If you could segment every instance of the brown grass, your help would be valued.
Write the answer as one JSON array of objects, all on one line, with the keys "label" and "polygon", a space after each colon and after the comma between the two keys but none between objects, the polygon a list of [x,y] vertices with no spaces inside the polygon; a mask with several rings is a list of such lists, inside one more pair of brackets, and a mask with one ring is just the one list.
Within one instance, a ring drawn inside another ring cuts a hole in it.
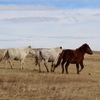
[{"label": "brown grass", "polygon": [[[5,69],[4,66],[4,61],[0,62],[0,100],[100,100],[100,63],[99,65],[100,57],[100,52],[96,52],[96,50],[92,56],[88,55],[85,55],[85,58],[84,63],[85,67],[79,75],[76,74],[76,69],[75,65],[70,65],[69,68],[69,74],[67,75],[64,73],[65,74],[61,74],[61,69],[60,65],[56,70],[55,73],[47,73],[43,63],[41,65],[42,73],[38,73],[38,67],[33,64],[34,63],[34,59],[32,56],[28,55],[25,61],[26,63],[25,67],[26,66],[24,70],[19,70],[20,66],[19,61],[13,61],[14,65],[14,69],[10,69],[9,63],[8,66],[9,69]],[[3,50],[0,50],[0,54],[2,54]],[[49,66],[48,68],[50,69],[50,64],[47,65]]]}]

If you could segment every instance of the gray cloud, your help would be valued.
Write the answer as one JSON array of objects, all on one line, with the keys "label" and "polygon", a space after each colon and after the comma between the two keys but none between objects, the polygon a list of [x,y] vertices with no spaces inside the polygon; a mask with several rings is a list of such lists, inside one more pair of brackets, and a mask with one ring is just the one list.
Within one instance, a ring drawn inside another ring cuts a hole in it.
[{"label": "gray cloud", "polygon": [[38,6],[30,5],[0,5],[0,10],[55,10],[60,9],[60,8],[52,6],[48,6],[36,5]]},{"label": "gray cloud", "polygon": [[[64,36],[62,37],[45,37],[46,40],[46,38],[55,39],[95,39],[95,37],[80,37],[68,36],[69,37]],[[3,41],[34,41],[34,39],[32,38],[18,38],[16,39],[0,39],[1,43]],[[41,36],[41,38],[42,38],[42,37]],[[37,39],[38,39],[38,38],[37,37]]]},{"label": "gray cloud", "polygon": [[0,41],[23,41],[23,39],[0,39]]},{"label": "gray cloud", "polygon": [[1,43],[3,41],[35,41],[33,39],[27,38],[25,39],[0,39]]},{"label": "gray cloud", "polygon": [[95,16],[100,17],[100,13],[96,13],[98,14],[93,14],[93,16]]},{"label": "gray cloud", "polygon": [[30,17],[26,18],[18,18],[6,19],[8,18],[4,19],[5,21],[18,22],[47,22],[52,21],[56,22],[60,20],[60,18],[54,17]]},{"label": "gray cloud", "polygon": [[64,17],[63,19],[69,22],[75,21],[73,22],[78,22],[80,20],[76,17]]},{"label": "gray cloud", "polygon": [[[39,1],[94,1],[94,0],[36,0]],[[35,0],[0,0],[1,1],[37,1]],[[95,1],[99,1],[100,0],[96,0]]]},{"label": "gray cloud", "polygon": [[64,38],[71,39],[95,39],[95,37],[80,37],[68,36],[69,37],[63,36],[65,37],[47,37],[50,38],[55,38],[58,39],[56,38],[60,39],[58,38],[62,39]]}]

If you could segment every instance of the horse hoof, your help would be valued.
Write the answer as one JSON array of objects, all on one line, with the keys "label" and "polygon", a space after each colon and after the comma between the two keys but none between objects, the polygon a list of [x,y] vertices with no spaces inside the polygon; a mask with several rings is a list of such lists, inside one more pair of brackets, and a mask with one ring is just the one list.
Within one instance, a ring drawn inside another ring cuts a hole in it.
[{"label": "horse hoof", "polygon": [[70,73],[65,73],[68,74]]},{"label": "horse hoof", "polygon": [[51,70],[51,73],[55,71],[53,70]]},{"label": "horse hoof", "polygon": [[20,68],[20,70],[23,70],[25,68]]}]

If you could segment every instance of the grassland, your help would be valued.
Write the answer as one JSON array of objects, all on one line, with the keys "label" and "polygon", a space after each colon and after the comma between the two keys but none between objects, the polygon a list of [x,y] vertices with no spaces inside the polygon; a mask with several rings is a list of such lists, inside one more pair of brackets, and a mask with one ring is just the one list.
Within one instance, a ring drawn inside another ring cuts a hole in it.
[{"label": "grassland", "polygon": [[[95,50],[93,55],[85,55],[84,63],[85,67],[79,75],[77,74],[76,73],[76,69],[75,65],[69,65],[69,74],[61,74],[61,68],[60,66],[56,69],[54,73],[47,73],[42,61],[41,68],[43,72],[42,73],[38,73],[38,66],[36,66],[32,63],[34,63],[34,57],[30,55],[28,55],[25,61],[25,68],[24,70],[20,70],[20,65],[19,61],[13,61],[14,65],[14,69],[10,69],[9,63],[8,65],[8,69],[5,69],[4,66],[4,61],[0,62],[0,100],[100,100],[100,52],[96,52]],[[0,54],[3,54],[1,53],[5,50],[0,50]],[[50,69],[50,64],[47,65],[49,66],[48,68]]]}]

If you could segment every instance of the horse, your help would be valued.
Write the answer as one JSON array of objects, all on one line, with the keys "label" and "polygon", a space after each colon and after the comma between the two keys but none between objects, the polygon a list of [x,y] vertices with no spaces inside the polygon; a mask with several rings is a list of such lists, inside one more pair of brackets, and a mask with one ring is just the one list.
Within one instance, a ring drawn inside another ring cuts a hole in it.
[{"label": "horse", "polygon": [[24,61],[27,55],[30,54],[35,55],[35,51],[33,50],[31,46],[27,46],[29,47],[17,48],[9,48],[5,50],[0,59],[1,62],[4,58],[5,60],[5,64],[4,65],[7,70],[6,64],[7,66],[7,62],[9,62],[11,66],[11,69],[13,69],[14,64],[13,66],[12,61],[13,60],[19,61],[18,60],[20,61],[20,69],[24,69],[24,66],[25,62]]},{"label": "horse", "polygon": [[[63,50],[59,57],[56,65],[54,67],[54,71],[55,69],[59,64],[60,66],[60,62],[61,62],[62,70],[62,75],[64,72],[64,65],[65,63],[66,74],[69,74],[68,69],[69,64],[71,63],[72,64],[76,64],[77,74],[79,74],[82,70],[84,67],[83,62],[85,53],[92,55],[93,53],[93,52],[89,46],[89,45],[85,43],[86,44],[84,44],[75,50],[67,49]],[[79,63],[81,67],[80,71],[79,69]],[[62,63],[61,61],[62,59]]]},{"label": "horse", "polygon": [[62,51],[62,47],[55,47],[57,48],[46,49],[38,50],[35,55],[35,65],[37,66],[38,64],[39,68],[39,72],[41,72],[40,64],[42,60],[44,60],[44,64],[46,68],[47,72],[49,72],[49,70],[47,66],[47,62],[52,62],[51,67],[51,73],[53,70],[52,69],[54,66],[55,62],[57,59],[59,55]]}]

